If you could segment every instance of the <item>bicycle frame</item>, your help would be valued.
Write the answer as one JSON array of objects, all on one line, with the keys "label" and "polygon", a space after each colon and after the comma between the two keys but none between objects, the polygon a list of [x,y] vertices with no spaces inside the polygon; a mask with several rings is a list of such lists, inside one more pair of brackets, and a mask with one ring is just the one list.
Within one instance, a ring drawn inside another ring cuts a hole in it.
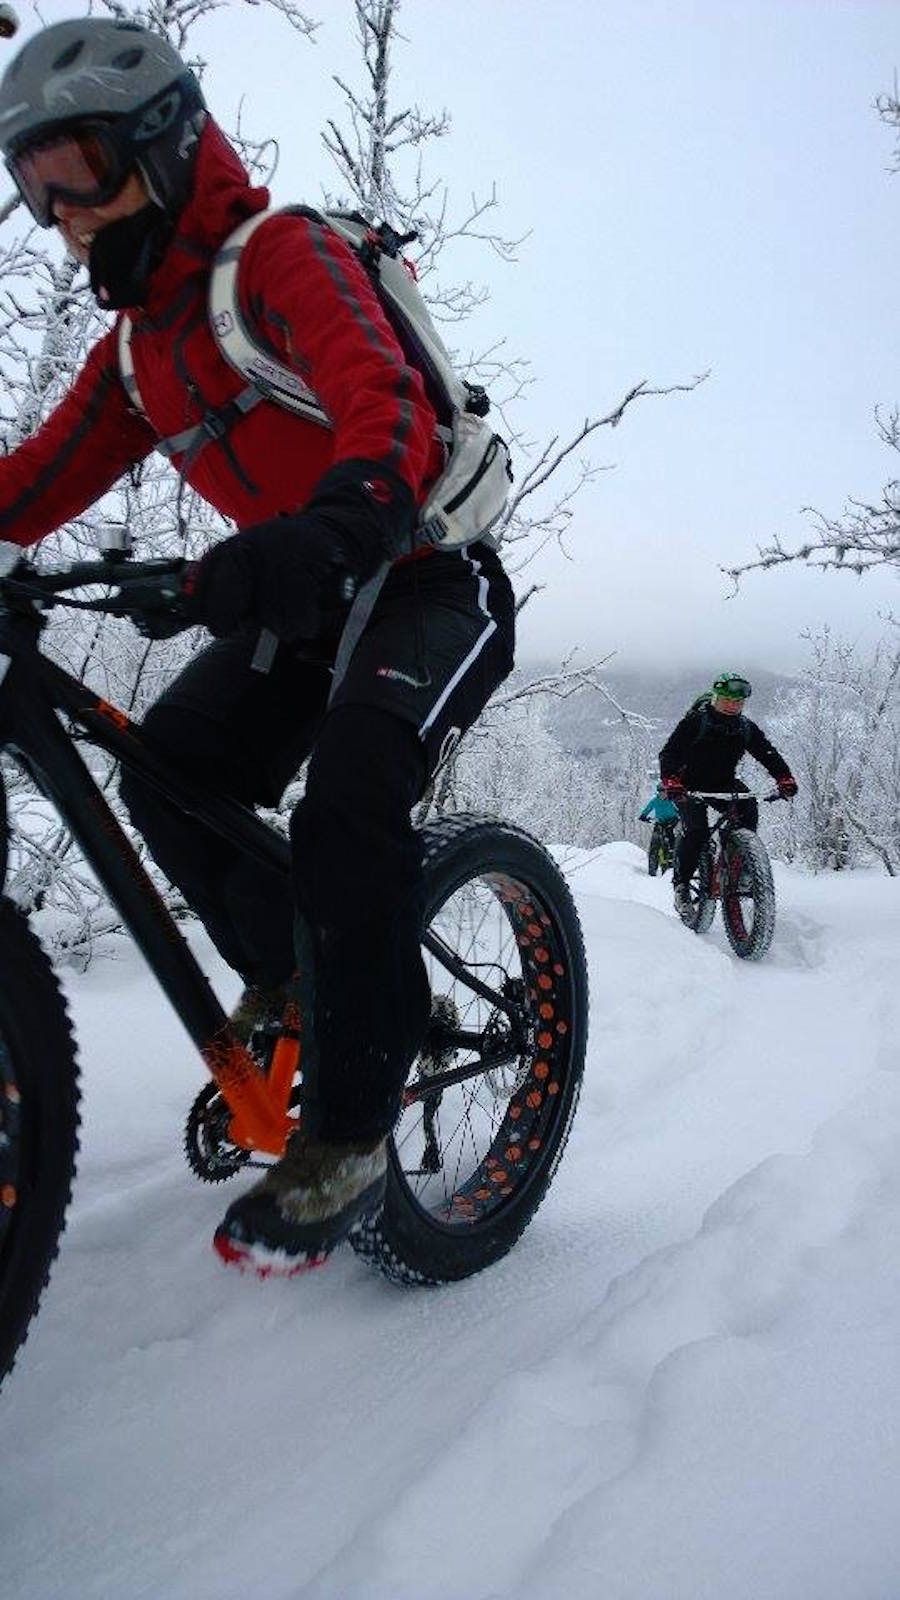
[{"label": "bicycle frame", "polygon": [[749,790],[723,792],[687,791],[686,798],[697,800],[704,803],[713,802],[729,802],[727,808],[723,810],[716,822],[709,827],[708,848],[714,853],[709,894],[712,900],[722,900],[722,877],[726,859],[725,854],[728,838],[731,832],[740,825],[736,809],[737,802],[750,799],[761,799],[767,803],[781,798],[779,791],[760,796]]},{"label": "bicycle frame", "polygon": [[[141,776],[173,802],[262,862],[289,871],[289,843],[237,802],[209,794],[171,772],[143,740],[128,716],[39,652],[39,640],[45,621],[33,607],[0,611],[0,750],[10,751],[64,820],[170,1001],[233,1112],[235,1141],[271,1154],[281,1153],[290,1125],[250,1052],[232,1036],[226,1015],[87,766],[58,719],[60,713],[70,718],[92,743]],[[5,840],[5,785],[0,781]]]},{"label": "bicycle frame", "polygon": [[[292,1085],[300,1059],[300,1030],[292,1017],[276,1043],[268,1074],[231,1031],[227,1016],[60,718],[67,717],[91,744],[131,770],[177,806],[262,863],[288,874],[291,850],[286,839],[239,802],[209,792],[170,769],[125,714],[39,651],[46,621],[34,596],[8,603],[16,581],[0,582],[0,749],[13,755],[65,822],[183,1024],[233,1114],[228,1137],[245,1148],[279,1156],[296,1122],[289,1114]],[[55,592],[91,583],[115,585],[122,573],[95,561],[74,566],[67,573],[33,577],[34,587],[49,601]],[[483,994],[499,1010],[514,1018],[515,1007],[469,972],[427,929],[422,941],[446,969]],[[434,1077],[406,1090],[406,1103],[447,1084],[482,1072],[481,1064]],[[5,883],[7,830],[6,789],[0,772],[0,891]],[[127,576],[163,571],[171,563],[135,563]],[[99,601],[91,610],[113,610]]]}]

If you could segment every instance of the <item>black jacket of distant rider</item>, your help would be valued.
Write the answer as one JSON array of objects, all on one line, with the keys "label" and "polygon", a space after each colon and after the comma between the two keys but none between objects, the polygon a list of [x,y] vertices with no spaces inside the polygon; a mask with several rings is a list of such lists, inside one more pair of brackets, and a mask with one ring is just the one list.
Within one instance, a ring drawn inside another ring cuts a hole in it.
[{"label": "black jacket of distant rider", "polygon": [[659,753],[661,778],[680,777],[687,788],[717,792],[734,789],[736,768],[743,755],[748,753],[768,771],[774,780],[790,775],[790,768],[759,726],[742,714],[728,716],[705,705],[689,711],[677,725]]}]

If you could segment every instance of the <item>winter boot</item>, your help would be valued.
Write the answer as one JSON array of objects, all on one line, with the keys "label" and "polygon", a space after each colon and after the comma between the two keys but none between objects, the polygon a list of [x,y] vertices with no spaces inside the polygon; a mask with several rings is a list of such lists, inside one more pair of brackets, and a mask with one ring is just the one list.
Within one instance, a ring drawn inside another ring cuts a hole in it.
[{"label": "winter boot", "polygon": [[675,909],[684,920],[692,917],[694,908],[692,903],[689,884],[676,882],[673,886],[673,894]]},{"label": "winter boot", "polygon": [[283,1159],[268,1169],[262,1179],[230,1207],[214,1236],[214,1247],[224,1262],[257,1272],[257,1276],[290,1276],[322,1264],[358,1221],[373,1219],[382,1208],[386,1180],[387,1150],[385,1138],[366,1143],[327,1144],[307,1137],[301,1130],[291,1135]]}]

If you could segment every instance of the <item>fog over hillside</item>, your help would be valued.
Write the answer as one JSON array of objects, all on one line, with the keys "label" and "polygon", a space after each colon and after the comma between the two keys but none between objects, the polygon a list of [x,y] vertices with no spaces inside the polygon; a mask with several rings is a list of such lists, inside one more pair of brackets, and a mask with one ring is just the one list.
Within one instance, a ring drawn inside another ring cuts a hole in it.
[{"label": "fog over hillside", "polygon": [[[665,672],[646,666],[610,666],[600,670],[599,677],[619,706],[651,719],[660,736],[660,743],[698,695],[710,686],[712,676],[723,668],[718,664],[706,674],[702,670],[677,667]],[[621,717],[600,692],[588,689],[564,699],[548,699],[548,723],[562,747],[575,754],[588,755],[606,752],[621,726]],[[750,716],[764,726],[775,716],[779,695],[791,687],[795,679],[741,663],[733,669],[746,672],[754,688],[747,710]],[[526,681],[558,670],[558,663],[534,663],[523,664],[520,672]]]}]

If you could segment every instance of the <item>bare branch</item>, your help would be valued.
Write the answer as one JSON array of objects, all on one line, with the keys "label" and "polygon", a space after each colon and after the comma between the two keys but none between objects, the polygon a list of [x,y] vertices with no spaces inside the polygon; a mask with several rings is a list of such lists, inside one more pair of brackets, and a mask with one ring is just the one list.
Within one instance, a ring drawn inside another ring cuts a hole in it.
[{"label": "bare branch", "polygon": [[[807,506],[802,511],[814,519],[813,536],[794,549],[786,548],[777,535],[769,544],[759,546],[757,560],[721,569],[732,581],[734,594],[746,572],[798,563],[822,570],[841,570],[861,577],[874,568],[900,565],[900,482],[891,479],[884,487],[879,504],[849,499],[842,516],[833,519]],[[882,440],[890,449],[900,449],[900,411],[895,408],[886,414],[876,407],[876,428]],[[896,76],[892,92],[876,97],[875,106],[880,116],[891,127],[900,131],[900,101]],[[900,148],[899,144],[892,169],[900,172]]]},{"label": "bare branch", "polygon": [[580,429],[569,441],[560,446],[554,437],[544,448],[538,462],[527,472],[518,491],[511,498],[507,514],[510,520],[517,515],[523,501],[545,485],[569,456],[591,435],[602,428],[618,426],[627,409],[636,399],[691,391],[708,378],[708,371],[697,375],[689,382],[660,387],[652,387],[644,380],[634,386],[612,410],[602,417],[585,420]]}]

